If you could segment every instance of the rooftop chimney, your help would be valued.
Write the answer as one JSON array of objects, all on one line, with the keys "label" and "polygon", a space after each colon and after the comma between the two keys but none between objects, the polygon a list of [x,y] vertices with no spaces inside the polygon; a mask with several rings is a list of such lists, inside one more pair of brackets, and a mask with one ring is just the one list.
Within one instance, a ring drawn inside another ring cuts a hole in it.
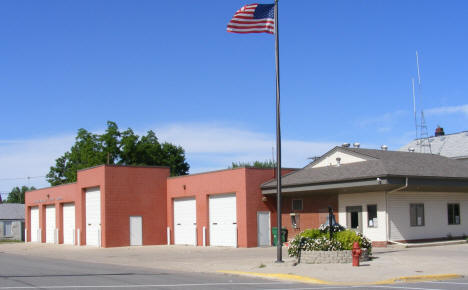
[{"label": "rooftop chimney", "polygon": [[435,137],[442,136],[444,136],[445,135],[444,130],[443,128],[438,125],[436,129],[435,130]]},{"label": "rooftop chimney", "polygon": [[387,151],[388,150],[388,146],[386,145],[382,145],[381,148],[383,151]]},{"label": "rooftop chimney", "polygon": [[351,147],[350,146],[350,143],[344,143],[343,142],[342,147],[347,148]]},{"label": "rooftop chimney", "polygon": [[354,149],[355,148],[359,148],[360,147],[360,143],[356,142],[353,144]]}]

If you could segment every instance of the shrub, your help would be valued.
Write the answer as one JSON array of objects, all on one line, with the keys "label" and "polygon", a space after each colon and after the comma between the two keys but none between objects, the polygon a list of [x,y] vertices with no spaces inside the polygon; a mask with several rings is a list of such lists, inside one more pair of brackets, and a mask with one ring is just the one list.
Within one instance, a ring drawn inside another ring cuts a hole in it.
[{"label": "shrub", "polygon": [[317,229],[308,229],[306,230],[305,230],[299,234],[302,237],[308,238],[315,239],[319,237],[324,236],[324,234],[321,230]]},{"label": "shrub", "polygon": [[361,240],[360,239],[356,232],[351,230],[346,230],[348,231],[344,231],[336,233],[335,238],[342,243],[344,248],[347,250],[351,250],[354,242],[358,242]]}]

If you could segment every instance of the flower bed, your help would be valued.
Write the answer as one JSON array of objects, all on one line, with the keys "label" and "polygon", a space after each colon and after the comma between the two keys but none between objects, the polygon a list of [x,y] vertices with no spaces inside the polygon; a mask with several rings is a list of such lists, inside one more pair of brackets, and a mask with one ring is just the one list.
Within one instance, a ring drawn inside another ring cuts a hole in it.
[{"label": "flower bed", "polygon": [[299,258],[301,255],[301,261],[307,263],[351,263],[352,259],[351,252],[354,242],[358,242],[363,251],[362,260],[369,260],[372,250],[371,242],[361,234],[351,230],[346,230],[340,226],[333,226],[334,235],[332,239],[330,239],[328,227],[317,229],[312,229],[306,230],[297,235],[291,242],[288,251],[289,256]]}]

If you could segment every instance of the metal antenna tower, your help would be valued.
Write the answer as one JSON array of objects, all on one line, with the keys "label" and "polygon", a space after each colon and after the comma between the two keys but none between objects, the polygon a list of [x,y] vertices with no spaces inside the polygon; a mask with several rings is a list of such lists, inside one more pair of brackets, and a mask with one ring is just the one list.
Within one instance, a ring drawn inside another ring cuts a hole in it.
[{"label": "metal antenna tower", "polygon": [[420,135],[421,133],[419,140],[418,138],[417,143],[419,146],[419,152],[422,153],[430,153],[432,154],[430,138],[429,137],[427,127],[425,120],[424,113],[425,112],[421,111],[421,116]]},{"label": "metal antenna tower", "polygon": [[[419,126],[418,126],[417,122],[416,105],[415,81],[413,77],[412,80],[413,105],[416,139],[416,145],[420,153],[432,153],[431,145],[427,127],[423,111],[421,107],[421,116],[420,120],[421,122]],[[421,75],[419,57],[418,51],[416,51],[416,58],[418,82],[418,95],[421,100]],[[418,128],[420,129],[418,133]]]}]

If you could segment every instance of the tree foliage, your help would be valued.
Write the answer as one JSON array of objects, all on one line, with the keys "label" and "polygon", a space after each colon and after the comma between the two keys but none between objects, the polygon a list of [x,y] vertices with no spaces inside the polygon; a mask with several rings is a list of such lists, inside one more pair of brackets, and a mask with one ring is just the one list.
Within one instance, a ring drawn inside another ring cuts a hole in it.
[{"label": "tree foliage", "polygon": [[267,160],[263,161],[245,162],[232,162],[232,165],[228,167],[229,169],[245,167],[258,168],[275,168],[276,166],[276,162],[272,160]]},{"label": "tree foliage", "polygon": [[50,168],[50,170],[46,177],[49,182],[52,186],[66,183],[75,182],[77,178],[77,171],[81,169],[103,164],[120,165],[166,166],[170,167],[171,172],[171,176],[183,175],[188,173],[189,165],[186,161],[185,156],[185,152],[183,148],[166,142],[160,144],[156,135],[152,130],[148,131],[146,135],[140,137],[133,132],[130,128],[121,132],[115,122],[108,121],[106,130],[102,135],[91,133],[84,129],[79,129],[75,140],[75,144],[66,152],[56,160],[56,164]]},{"label": "tree foliage", "polygon": [[24,204],[25,202],[25,192],[30,190],[34,190],[37,188],[33,187],[23,186],[21,188],[19,187],[14,187],[9,194],[7,198],[6,203],[20,203]]}]

